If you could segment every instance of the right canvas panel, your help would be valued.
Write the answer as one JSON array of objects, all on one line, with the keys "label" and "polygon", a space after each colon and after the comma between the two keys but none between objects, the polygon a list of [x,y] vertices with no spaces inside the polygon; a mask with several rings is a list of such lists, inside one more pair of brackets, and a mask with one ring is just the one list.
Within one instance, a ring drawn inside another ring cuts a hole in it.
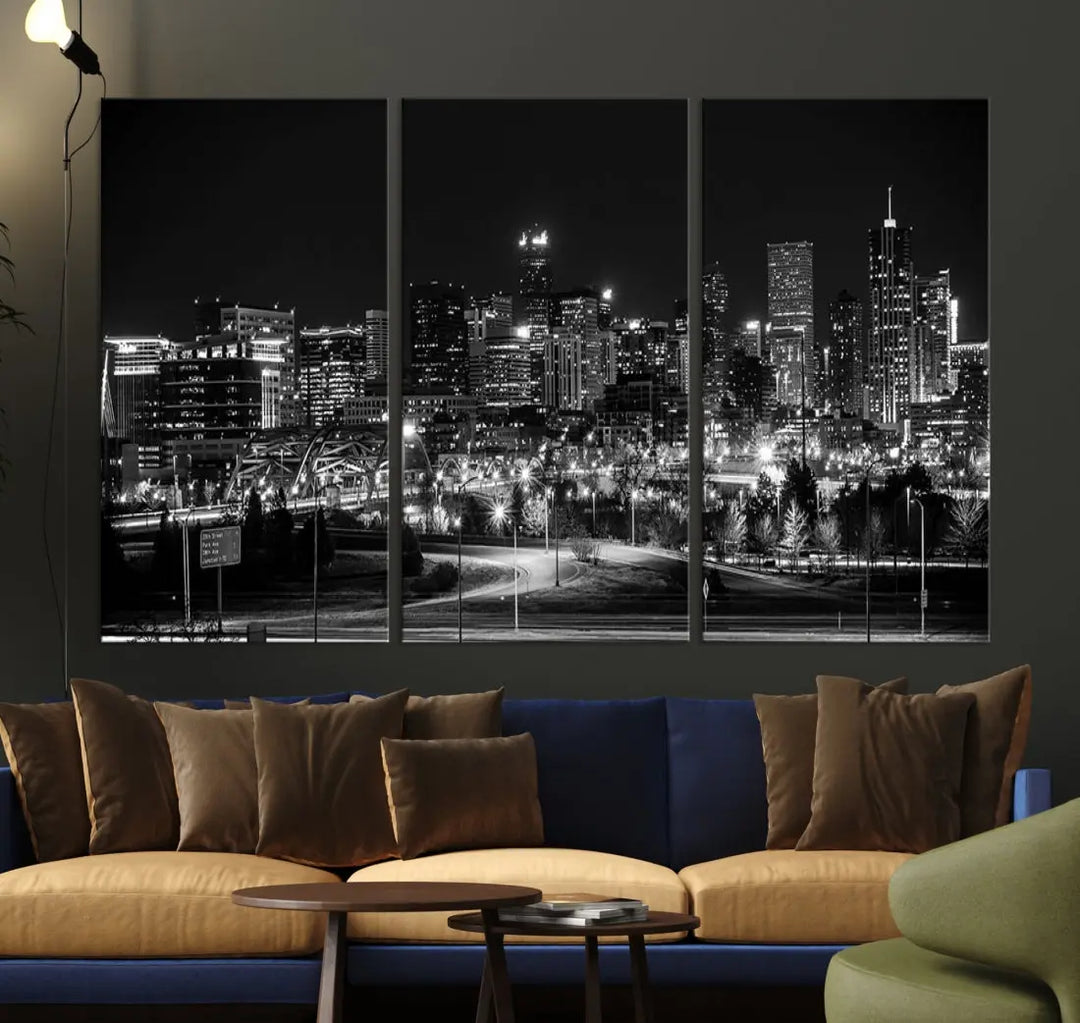
[{"label": "right canvas panel", "polygon": [[705,636],[709,640],[984,641],[989,639],[990,341],[988,290],[988,104],[985,100],[825,101],[707,101],[703,110],[704,207],[701,335],[704,442]]}]

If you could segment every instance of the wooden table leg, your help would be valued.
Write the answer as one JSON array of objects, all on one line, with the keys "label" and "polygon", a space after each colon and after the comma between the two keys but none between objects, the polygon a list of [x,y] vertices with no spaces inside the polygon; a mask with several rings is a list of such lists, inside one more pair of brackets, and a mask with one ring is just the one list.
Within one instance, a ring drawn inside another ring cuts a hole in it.
[{"label": "wooden table leg", "polygon": [[495,933],[494,928],[498,923],[498,911],[493,909],[485,909],[482,913],[492,995],[497,1023],[514,1023],[512,995],[507,968],[503,938],[501,934]]},{"label": "wooden table leg", "polygon": [[317,1023],[341,1023],[343,1016],[343,1001],[346,960],[346,934],[347,914],[343,912],[329,912],[327,918],[327,923],[323,953],[317,1013]]},{"label": "wooden table leg", "polygon": [[635,1018],[635,1023],[653,1023],[653,1013],[644,937],[640,934],[629,935],[629,945]]},{"label": "wooden table leg", "polygon": [[493,990],[489,957],[485,954],[475,1019],[475,1023],[492,1023],[493,1001]]},{"label": "wooden table leg", "polygon": [[598,941],[596,936],[588,935],[585,939],[586,965],[585,978],[585,1023],[601,1023],[601,999],[599,967]]}]

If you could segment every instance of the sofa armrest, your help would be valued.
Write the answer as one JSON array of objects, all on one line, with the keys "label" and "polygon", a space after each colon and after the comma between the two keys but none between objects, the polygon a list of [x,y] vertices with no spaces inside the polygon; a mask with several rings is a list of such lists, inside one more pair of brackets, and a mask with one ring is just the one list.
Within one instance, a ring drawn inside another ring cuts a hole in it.
[{"label": "sofa armrest", "polygon": [[0,767],[0,872],[6,871],[34,863],[35,860],[14,777],[10,767]]},{"label": "sofa armrest", "polygon": [[1077,968],[1076,953],[1080,940],[1080,798],[1021,820],[923,854],[901,865],[890,880],[889,902],[896,925],[905,937],[928,950],[1030,975],[1047,983],[1058,997],[1062,1023],[1080,1023],[1080,972]]},{"label": "sofa armrest", "polygon": [[1051,805],[1051,772],[1047,769],[1021,769],[1015,774],[1013,797],[1013,820],[1018,821],[1049,809]]}]

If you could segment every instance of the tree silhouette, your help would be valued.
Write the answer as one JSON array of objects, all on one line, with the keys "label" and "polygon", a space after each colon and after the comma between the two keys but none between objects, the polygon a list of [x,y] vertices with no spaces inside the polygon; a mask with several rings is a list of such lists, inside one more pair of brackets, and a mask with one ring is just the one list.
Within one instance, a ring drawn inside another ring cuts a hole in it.
[{"label": "tree silhouette", "polygon": [[743,550],[747,541],[747,521],[745,513],[740,506],[735,505],[726,511],[720,533],[721,551],[721,558],[725,558],[728,550],[737,553]]},{"label": "tree silhouette", "polygon": [[790,556],[793,570],[798,574],[800,557],[809,537],[809,517],[793,496],[789,501],[784,518],[782,530],[781,546]]},{"label": "tree silhouette", "polygon": [[988,514],[986,501],[977,497],[966,497],[955,501],[950,508],[950,521],[945,540],[945,547],[955,555],[964,559],[965,567],[969,567],[972,558],[982,561],[986,559],[988,552]]},{"label": "tree silhouette", "polygon": [[834,567],[843,545],[843,538],[841,526],[836,516],[831,514],[818,519],[814,534],[814,539],[825,559],[829,570]]},{"label": "tree silhouette", "polygon": [[800,508],[810,516],[816,513],[816,492],[817,488],[815,476],[809,464],[793,460],[788,462],[784,478],[781,485],[781,501],[786,507],[793,500],[797,502]]},{"label": "tree silhouette", "polygon": [[755,520],[750,535],[749,543],[752,550],[757,556],[760,570],[762,557],[772,551],[776,544],[779,535],[772,515],[766,513],[758,516]]}]

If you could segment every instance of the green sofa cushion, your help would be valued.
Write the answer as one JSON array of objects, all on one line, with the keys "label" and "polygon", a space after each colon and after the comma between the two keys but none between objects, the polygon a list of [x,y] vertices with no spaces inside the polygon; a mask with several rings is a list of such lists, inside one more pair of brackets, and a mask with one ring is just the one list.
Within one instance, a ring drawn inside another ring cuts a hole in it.
[{"label": "green sofa cushion", "polygon": [[829,1023],[1025,1023],[1061,1023],[1057,1001],[1050,988],[1037,981],[925,950],[903,938],[853,946],[834,956],[828,968],[825,987],[826,1016]]}]

